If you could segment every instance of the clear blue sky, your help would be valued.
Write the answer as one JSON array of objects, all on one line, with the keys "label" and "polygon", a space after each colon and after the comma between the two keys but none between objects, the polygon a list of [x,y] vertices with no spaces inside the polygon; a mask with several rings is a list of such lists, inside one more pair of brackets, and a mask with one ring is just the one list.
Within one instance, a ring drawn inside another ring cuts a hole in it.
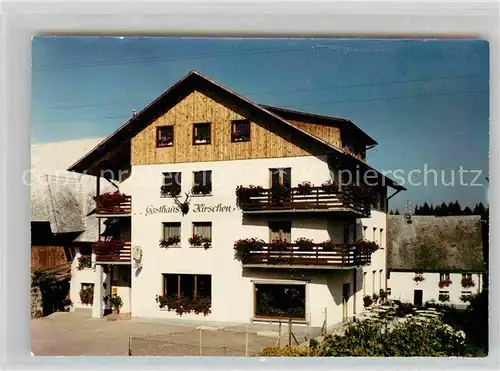
[{"label": "clear blue sky", "polygon": [[[380,170],[403,170],[422,169],[425,163],[429,169],[444,170],[448,182],[454,169],[457,182],[459,168],[483,170],[483,176],[478,180],[484,187],[442,186],[434,187],[431,176],[429,186],[407,186],[408,190],[391,199],[390,207],[403,209],[407,199],[415,205],[426,201],[437,203],[458,200],[463,206],[486,201],[489,139],[489,45],[486,41],[464,40],[432,41],[333,39],[201,39],[167,38],[39,37],[33,40],[33,75],[32,142],[36,143],[105,136],[118,127],[131,115],[133,109],[138,111],[191,70],[196,70],[257,102],[350,119],[378,141],[379,145],[368,152],[368,163]],[[471,182],[474,176],[466,174],[465,181]]]}]

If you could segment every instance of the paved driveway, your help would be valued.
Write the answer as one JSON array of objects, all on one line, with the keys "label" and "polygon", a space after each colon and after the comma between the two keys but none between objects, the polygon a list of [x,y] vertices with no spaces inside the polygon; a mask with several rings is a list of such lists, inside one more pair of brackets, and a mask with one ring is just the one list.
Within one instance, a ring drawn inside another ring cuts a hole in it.
[{"label": "paved driveway", "polygon": [[[36,355],[67,356],[99,356],[128,355],[130,334],[133,342],[133,355],[163,355],[159,350],[168,348],[175,353],[166,353],[170,355],[199,355],[200,333],[199,326],[205,326],[202,330],[203,355],[245,355],[247,334],[245,325],[193,322],[195,321],[155,319],[148,320],[140,319],[110,321],[99,319],[92,319],[89,311],[78,311],[69,313],[55,313],[47,317],[31,320],[32,342],[32,352]],[[278,329],[276,325],[262,324],[251,324],[248,330],[248,353],[258,352],[268,345],[273,345],[277,342]],[[310,330],[306,327],[295,327],[293,331],[299,342],[304,341]],[[288,342],[287,326],[283,326],[281,344]],[[312,329],[314,337],[318,329]]]}]

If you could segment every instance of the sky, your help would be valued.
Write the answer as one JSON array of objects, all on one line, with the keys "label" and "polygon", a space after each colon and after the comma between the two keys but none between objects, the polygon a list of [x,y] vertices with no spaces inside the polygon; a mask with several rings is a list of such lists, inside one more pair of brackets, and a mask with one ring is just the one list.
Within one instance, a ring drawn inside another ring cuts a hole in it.
[{"label": "sky", "polygon": [[[489,43],[479,40],[279,39],[250,39],[91,37],[35,37],[32,44],[32,143],[104,137],[123,124],[132,114],[133,110],[139,111],[191,70],[196,70],[256,102],[349,119],[375,139],[379,144],[367,152],[367,162],[381,172],[385,171],[392,179],[403,182],[407,190],[390,199],[389,208],[403,210],[409,200],[413,206],[427,202],[435,204],[457,200],[464,206],[487,201],[489,130]],[[449,185],[453,176],[455,185]]]}]

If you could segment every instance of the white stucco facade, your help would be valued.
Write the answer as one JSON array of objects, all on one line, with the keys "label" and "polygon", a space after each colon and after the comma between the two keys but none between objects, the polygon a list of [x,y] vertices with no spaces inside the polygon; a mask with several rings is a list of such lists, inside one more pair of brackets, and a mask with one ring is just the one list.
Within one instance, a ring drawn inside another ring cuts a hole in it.
[{"label": "white stucco facade", "polygon": [[[461,283],[462,279],[462,273],[449,273],[449,278],[451,283],[448,287],[439,288],[440,276],[440,272],[430,272],[422,273],[424,280],[419,282],[414,282],[415,272],[411,272],[391,271],[388,283],[388,288],[390,288],[390,298],[404,302],[414,303],[415,297],[415,290],[422,290],[422,303],[433,300],[438,303],[445,304],[454,305],[459,307],[468,305],[468,302],[464,302],[460,299],[462,295],[474,295],[481,292],[483,283],[483,278],[481,273],[471,273],[471,277],[474,283],[473,287],[464,288]],[[439,300],[440,293],[449,295],[449,301],[444,302]]]},{"label": "white stucco facade", "polygon": [[[386,263],[385,254],[386,213],[374,210],[371,217],[357,220],[356,237],[375,241],[383,247],[372,255],[372,265],[357,269],[299,269],[291,270],[283,268],[242,268],[242,264],[234,258],[233,244],[238,239],[256,237],[269,242],[269,221],[291,221],[291,241],[304,236],[320,243],[326,240],[342,243],[344,239],[344,216],[320,212],[304,214],[300,213],[273,213],[253,216],[245,215],[236,206],[235,188],[239,185],[254,185],[269,186],[269,169],[290,167],[292,187],[305,180],[319,185],[332,177],[325,159],[312,156],[304,157],[212,162],[133,166],[130,177],[120,184],[120,191],[132,196],[131,231],[132,247],[139,246],[142,251],[141,271],[137,271],[133,264],[126,266],[131,268],[131,287],[127,293],[125,287],[118,293],[124,302],[123,312],[131,312],[133,317],[179,318],[176,312],[160,309],[154,298],[163,291],[163,274],[211,274],[211,290],[212,306],[210,315],[183,314],[182,318],[212,321],[247,322],[254,319],[254,283],[290,283],[306,285],[306,321],[313,326],[322,326],[326,318],[328,327],[343,320],[342,284],[350,284],[347,314],[350,316],[363,310],[363,293],[371,294],[385,288]],[[182,191],[180,199],[184,200],[184,193],[189,193],[193,183],[193,171],[212,170],[212,195],[190,198],[190,211],[184,216],[176,210],[174,199],[159,197],[164,172],[182,172]],[[212,222],[212,247],[208,249],[190,247],[188,241],[193,232],[193,222]],[[163,237],[163,222],[181,222],[181,242],[179,247],[165,248],[159,246],[159,240]],[[72,298],[80,286],[76,280],[83,283],[94,270],[74,271]],[[356,290],[353,285],[356,270]],[[99,282],[94,278],[89,282]]]}]

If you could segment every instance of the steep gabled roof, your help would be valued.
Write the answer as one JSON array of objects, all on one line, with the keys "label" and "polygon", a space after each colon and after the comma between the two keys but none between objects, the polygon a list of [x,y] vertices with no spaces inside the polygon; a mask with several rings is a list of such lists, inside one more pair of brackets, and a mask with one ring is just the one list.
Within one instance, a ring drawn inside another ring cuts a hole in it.
[{"label": "steep gabled roof", "polygon": [[[104,156],[121,151],[130,157],[130,140],[147,126],[173,107],[192,92],[198,90],[214,92],[234,104],[240,105],[250,112],[288,129],[294,135],[324,148],[325,154],[330,153],[353,157],[346,154],[338,148],[318,137],[293,125],[269,108],[257,104],[245,97],[227,88],[196,71],[191,71],[152,102],[131,118],[87,154],[71,166],[68,170],[72,171],[97,175],[96,166]],[[386,184],[397,189],[405,188],[379,173],[378,174],[386,179]],[[363,162],[362,166],[370,167]]]},{"label": "steep gabled roof", "polygon": [[389,270],[416,271],[480,271],[484,270],[484,262],[482,236],[482,225],[480,216],[446,216],[442,217],[426,216],[412,216],[410,224],[403,215],[389,215],[387,221],[387,264]]},{"label": "steep gabled roof", "polygon": [[334,125],[353,133],[365,141],[366,145],[374,146],[378,143],[371,137],[351,121],[346,119],[335,117],[316,114],[308,112],[293,110],[274,106],[264,105],[260,105],[261,107],[279,115],[280,116],[285,119],[293,119],[302,120],[309,122],[327,125]]}]

